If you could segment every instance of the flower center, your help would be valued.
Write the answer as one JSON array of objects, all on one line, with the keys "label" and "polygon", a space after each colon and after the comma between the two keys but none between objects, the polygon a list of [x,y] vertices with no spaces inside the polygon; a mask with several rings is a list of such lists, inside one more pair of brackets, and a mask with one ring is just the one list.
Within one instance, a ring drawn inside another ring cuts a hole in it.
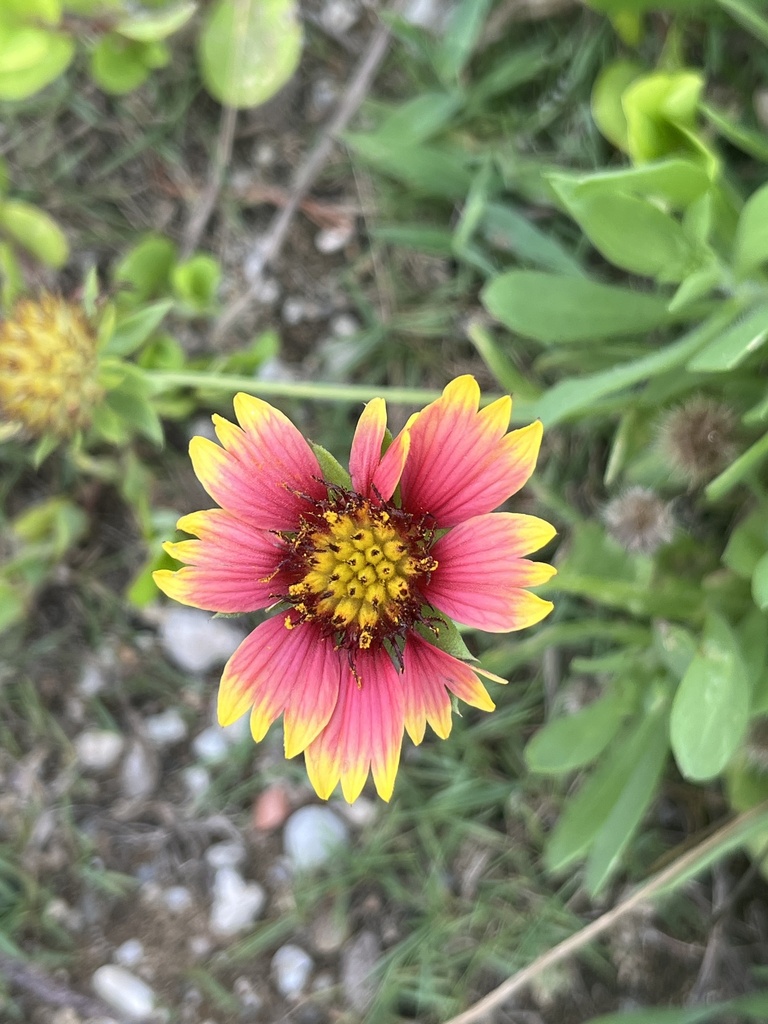
[{"label": "flower center", "polygon": [[[433,532],[404,511],[391,505],[376,505],[356,494],[340,490],[333,492],[335,499],[320,503],[317,512],[303,518],[299,531],[290,541],[294,556],[290,560],[298,578],[289,588],[288,598],[302,621],[318,621],[328,634],[334,634],[340,646],[368,649],[375,642],[394,639],[421,618],[424,601],[419,586],[438,566],[429,553]],[[290,628],[295,622],[289,615],[285,624]]]}]

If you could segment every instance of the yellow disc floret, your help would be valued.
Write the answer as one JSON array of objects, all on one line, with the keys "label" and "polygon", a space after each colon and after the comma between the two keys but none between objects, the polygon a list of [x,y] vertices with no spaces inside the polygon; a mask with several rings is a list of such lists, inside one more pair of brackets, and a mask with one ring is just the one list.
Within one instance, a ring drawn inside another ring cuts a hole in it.
[{"label": "yellow disc floret", "polygon": [[366,649],[377,639],[392,638],[418,618],[423,601],[415,584],[438,566],[428,552],[428,535],[414,526],[399,509],[390,510],[348,494],[338,509],[324,509],[312,522],[307,521],[293,540],[294,549],[300,556],[300,577],[289,589],[289,598],[303,620],[318,621],[342,638],[344,645]]},{"label": "yellow disc floret", "polygon": [[57,296],[46,294],[37,299],[23,299],[17,302],[10,316],[0,323],[0,414],[2,418],[36,436],[51,434],[61,438],[68,437],[89,423],[93,409],[103,394],[98,380],[97,342],[81,308]]}]

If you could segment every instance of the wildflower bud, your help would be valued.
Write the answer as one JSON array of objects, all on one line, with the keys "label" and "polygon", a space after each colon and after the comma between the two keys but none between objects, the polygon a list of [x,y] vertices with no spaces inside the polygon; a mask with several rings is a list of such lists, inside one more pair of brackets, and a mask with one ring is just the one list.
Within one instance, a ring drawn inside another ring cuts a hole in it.
[{"label": "wildflower bud", "polygon": [[634,486],[618,497],[612,500],[604,509],[603,518],[610,534],[626,550],[633,553],[653,554],[658,548],[671,541],[674,533],[674,519],[670,503],[666,502],[650,489],[640,486]]},{"label": "wildflower bud", "polygon": [[22,299],[17,302],[10,316],[0,324],[0,413],[3,419],[37,437],[49,434],[64,439],[90,423],[92,411],[103,393],[98,379],[97,340],[79,306],[51,294],[44,294],[38,299]]},{"label": "wildflower bud", "polygon": [[755,719],[751,724],[743,748],[745,760],[751,768],[762,774],[768,774],[768,717],[762,717]]},{"label": "wildflower bud", "polygon": [[701,484],[710,480],[725,468],[735,455],[733,436],[736,421],[733,411],[724,404],[704,395],[698,395],[667,413],[661,423],[659,433],[659,447],[669,463],[689,481],[693,484]]}]

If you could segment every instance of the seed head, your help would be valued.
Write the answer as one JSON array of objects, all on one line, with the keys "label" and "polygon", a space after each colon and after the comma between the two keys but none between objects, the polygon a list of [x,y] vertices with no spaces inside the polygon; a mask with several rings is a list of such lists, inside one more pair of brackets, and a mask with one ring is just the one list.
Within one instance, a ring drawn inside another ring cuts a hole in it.
[{"label": "seed head", "polygon": [[64,440],[90,423],[92,412],[103,394],[98,378],[97,340],[81,308],[55,295],[45,294],[38,299],[22,299],[17,302],[10,316],[0,324],[0,417],[35,437],[51,434]]},{"label": "seed head", "polygon": [[705,395],[698,395],[668,412],[661,421],[659,433],[659,445],[663,454],[671,465],[693,484],[702,484],[712,479],[730,463],[735,455],[734,432],[737,418],[728,406]]},{"label": "seed head", "polygon": [[653,554],[659,547],[670,542],[673,536],[675,523],[670,503],[666,502],[650,489],[640,486],[633,486],[622,495],[612,500],[604,509],[603,518],[610,534],[626,550],[633,553]]}]

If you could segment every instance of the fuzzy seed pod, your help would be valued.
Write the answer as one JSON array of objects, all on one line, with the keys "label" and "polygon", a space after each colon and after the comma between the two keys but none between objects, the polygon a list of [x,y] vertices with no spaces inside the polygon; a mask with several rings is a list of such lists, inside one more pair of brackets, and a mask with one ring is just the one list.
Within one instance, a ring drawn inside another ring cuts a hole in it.
[{"label": "fuzzy seed pod", "polygon": [[63,440],[90,423],[93,409],[101,399],[103,390],[98,380],[97,340],[81,308],[55,295],[45,294],[38,299],[22,299],[17,302],[10,316],[0,324],[0,417],[36,438],[51,434]]},{"label": "fuzzy seed pod", "polygon": [[673,536],[675,523],[670,504],[661,499],[653,490],[640,486],[634,486],[610,502],[603,511],[603,519],[610,534],[626,550],[633,553],[652,554],[661,546],[670,542]]},{"label": "fuzzy seed pod", "polygon": [[737,419],[729,407],[706,395],[698,395],[668,412],[662,419],[659,430],[658,441],[661,452],[674,469],[692,484],[697,485],[708,482],[726,467],[737,453],[733,437]]}]

